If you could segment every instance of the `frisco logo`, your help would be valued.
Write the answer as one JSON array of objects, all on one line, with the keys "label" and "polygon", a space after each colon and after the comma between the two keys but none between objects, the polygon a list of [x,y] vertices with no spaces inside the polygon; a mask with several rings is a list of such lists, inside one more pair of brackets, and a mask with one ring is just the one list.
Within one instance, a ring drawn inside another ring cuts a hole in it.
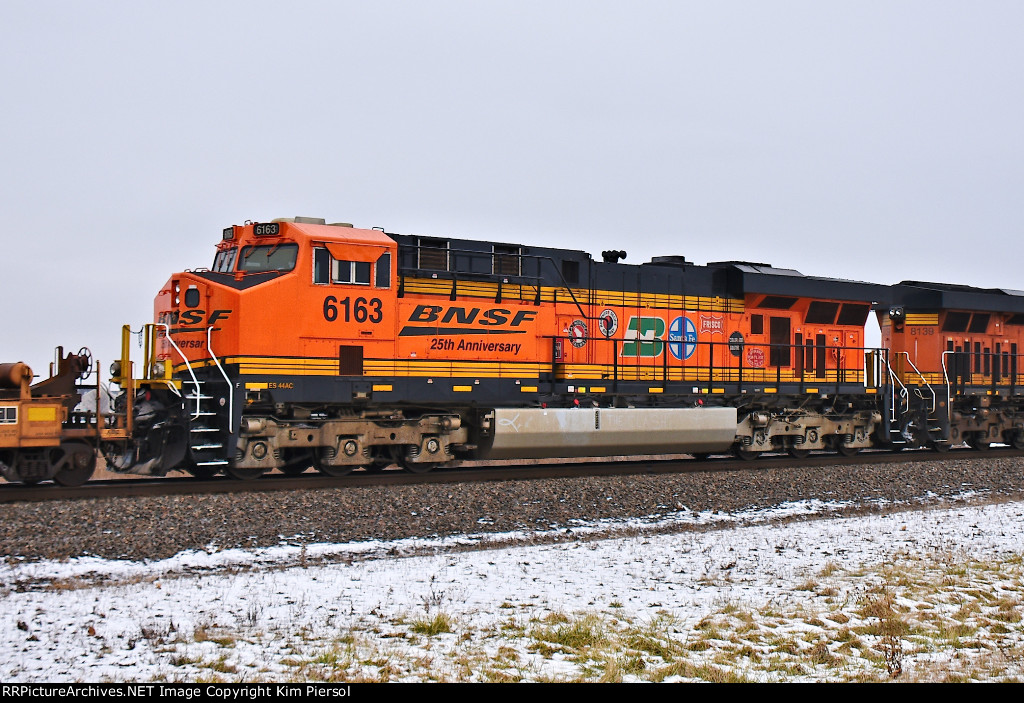
[{"label": "frisco logo", "polygon": [[702,333],[721,334],[724,332],[724,318],[720,317],[700,315],[700,321],[701,325],[700,330]]}]

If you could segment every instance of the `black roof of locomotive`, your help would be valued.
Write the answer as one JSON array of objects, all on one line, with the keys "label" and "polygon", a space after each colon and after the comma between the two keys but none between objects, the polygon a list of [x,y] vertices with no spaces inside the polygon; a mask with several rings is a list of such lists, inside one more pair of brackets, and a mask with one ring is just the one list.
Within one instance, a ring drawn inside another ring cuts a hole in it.
[{"label": "black roof of locomotive", "polygon": [[1024,313],[1024,291],[998,288],[983,288],[954,284],[913,281],[903,281],[897,285],[890,288],[891,292],[890,300],[892,304],[898,304],[913,310],[963,310]]},{"label": "black roof of locomotive", "polygon": [[[661,256],[640,264],[598,261],[585,251],[526,246],[499,242],[390,234],[400,244],[399,267],[407,274],[447,278],[506,279],[511,283],[536,284],[547,286],[588,286],[596,289],[743,298],[746,294],[757,294],[867,302],[886,300],[890,297],[885,286],[871,283],[805,275],[793,269],[775,268],[769,264],[738,261],[711,262],[703,266],[686,261],[683,256]],[[447,243],[450,264],[447,271],[421,270],[417,267],[417,249],[424,241],[429,246]],[[496,253],[506,254],[511,250],[518,250],[521,258],[520,276],[493,273],[491,256]],[[578,265],[578,281],[566,281],[564,261]]]},{"label": "black roof of locomotive", "polygon": [[711,262],[708,267],[721,267],[727,270],[731,291],[738,295],[753,293],[806,298],[823,298],[835,300],[873,302],[887,298],[886,286],[864,282],[823,277],[807,276],[793,269],[777,269],[769,265],[744,262]]}]

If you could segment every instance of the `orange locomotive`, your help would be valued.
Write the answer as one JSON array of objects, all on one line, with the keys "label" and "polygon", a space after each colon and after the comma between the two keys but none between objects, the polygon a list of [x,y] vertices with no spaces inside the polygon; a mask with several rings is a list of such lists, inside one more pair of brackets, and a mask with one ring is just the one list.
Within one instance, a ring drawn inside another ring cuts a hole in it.
[{"label": "orange locomotive", "polygon": [[991,443],[1005,443],[1024,450],[1024,403],[1019,372],[1019,352],[1024,346],[1024,292],[1006,289],[983,289],[951,284],[905,281],[891,288],[890,303],[878,312],[883,344],[891,352],[895,398],[893,415],[902,417],[900,429],[908,443],[942,450],[963,442],[977,449],[988,449]]},{"label": "orange locomotive", "polygon": [[542,457],[733,451],[746,457],[783,449],[799,455],[816,448],[853,452],[889,439],[888,409],[878,407],[889,379],[875,369],[881,356],[863,349],[864,324],[874,301],[886,299],[884,286],[812,277],[762,264],[727,262],[696,266],[675,255],[635,266],[619,262],[625,252],[608,252],[597,262],[585,252],[465,240],[393,235],[307,217],[225,228],[212,268],[174,274],[156,298],[155,347],[145,365],[170,377],[164,390],[151,384],[144,399],[145,415],[135,421],[135,449],[113,458],[114,470],[161,474],[173,469],[250,479],[272,469],[298,473],[311,466],[332,475],[396,464],[417,472],[465,458]]},{"label": "orange locomotive", "polygon": [[[890,286],[813,277],[763,264],[734,261],[695,265],[676,255],[637,265],[622,264],[625,252],[608,250],[598,262],[585,252],[460,239],[397,235],[304,217],[230,227],[224,230],[212,268],[175,273],[155,298],[155,322],[144,327],[145,353],[137,374],[128,354],[131,332],[123,330],[121,359],[112,365],[112,381],[123,389],[108,411],[75,409],[83,389],[75,380],[89,356],[69,355],[50,380],[30,387],[31,372],[23,365],[0,366],[0,471],[9,481],[79,483],[92,474],[92,447],[99,447],[112,471],[157,476],[175,470],[248,479],[274,469],[295,474],[312,467],[332,476],[396,464],[415,472],[470,459],[732,452],[745,459],[780,450],[799,457],[814,449],[851,454],[868,447],[927,447],[942,450],[964,441],[981,450],[999,440],[1024,449],[1024,413],[1017,357],[1024,332],[1024,292],[911,282]],[[864,326],[871,309],[878,311],[884,349],[864,349]]]}]

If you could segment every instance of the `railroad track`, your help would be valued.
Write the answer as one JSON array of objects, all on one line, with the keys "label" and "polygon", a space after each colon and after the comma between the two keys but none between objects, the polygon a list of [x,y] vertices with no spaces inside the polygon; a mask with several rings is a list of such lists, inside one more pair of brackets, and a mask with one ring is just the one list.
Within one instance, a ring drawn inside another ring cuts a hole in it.
[{"label": "railroad track", "polygon": [[678,474],[690,472],[748,471],[775,468],[945,461],[952,459],[981,461],[988,458],[1024,457],[1024,451],[1005,446],[984,452],[963,448],[944,453],[922,450],[897,451],[867,450],[850,458],[823,452],[799,460],[784,454],[765,455],[754,461],[746,461],[723,455],[700,461],[687,457],[657,458],[611,461],[536,462],[520,465],[480,466],[480,462],[468,462],[465,466],[419,474],[411,474],[396,468],[377,473],[358,472],[342,477],[331,477],[312,472],[296,476],[270,474],[253,481],[239,481],[223,477],[205,480],[188,477],[121,479],[91,481],[79,487],[63,487],[51,484],[30,486],[0,483],[0,503],[33,502],[132,496],[153,496],[310,490],[350,487],[509,480],[524,480],[589,476],[604,476],[650,474]]}]

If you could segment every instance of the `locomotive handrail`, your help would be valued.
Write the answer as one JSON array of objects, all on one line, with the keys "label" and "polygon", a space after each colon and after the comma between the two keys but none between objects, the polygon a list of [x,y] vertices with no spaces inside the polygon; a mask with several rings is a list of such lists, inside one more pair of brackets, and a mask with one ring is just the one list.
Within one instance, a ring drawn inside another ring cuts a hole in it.
[{"label": "locomotive handrail", "polygon": [[[511,279],[507,282],[533,286],[544,279],[540,276],[529,276],[518,274],[500,274],[480,272],[443,270],[412,267],[398,267],[399,275],[405,275],[411,273],[437,276],[439,280],[476,280],[485,281],[496,278]],[[449,274],[442,277],[437,274]]]},{"label": "locomotive handrail", "polygon": [[193,420],[197,420],[200,416],[200,398],[201,394],[199,382],[187,357],[182,352],[173,340],[170,335],[169,325],[165,323],[155,323],[155,326],[164,328],[165,332],[165,338],[171,345],[183,360],[191,377],[196,390],[196,410],[192,417]]},{"label": "locomotive handrail", "polygon": [[[146,336],[145,363],[145,367],[144,377],[148,378],[152,372],[153,365],[155,362],[156,324],[147,324],[139,334]],[[164,383],[174,395],[181,397],[181,393],[175,386],[173,381],[167,378]]]},{"label": "locomotive handrail", "polygon": [[951,413],[951,386],[948,373],[946,361],[946,356],[957,352],[948,350],[941,353],[941,360],[943,375],[945,381],[947,394],[947,405],[946,403],[947,413]]},{"label": "locomotive handrail", "polygon": [[936,409],[937,398],[934,390],[910,358],[909,352],[903,351],[898,353],[904,355],[905,355],[909,364],[924,384],[928,389],[932,396],[932,406],[930,412],[934,413]]},{"label": "locomotive handrail", "polygon": [[227,391],[228,395],[229,408],[228,417],[228,429],[229,435],[233,430],[233,390],[229,379],[212,347],[211,336],[214,328],[212,325],[207,328],[207,348],[213,360],[225,381],[228,387]]},{"label": "locomotive handrail", "polygon": [[[549,256],[541,256],[531,255],[536,259],[540,261],[546,261],[550,263],[558,276],[563,288],[568,292],[573,302],[576,306],[582,317],[589,319],[600,319],[588,317],[573,293],[572,289],[568,284],[559,268],[555,263],[553,258]],[[538,283],[538,290],[542,287]]]},{"label": "locomotive handrail", "polygon": [[[893,370],[887,357],[884,361],[890,377],[895,383],[891,385],[893,389],[892,394],[891,415],[891,421],[894,422],[897,420],[896,407],[896,386],[899,385],[899,393],[901,400],[907,399],[907,407],[909,410],[909,391],[898,376]],[[902,410],[902,401],[901,408]]]},{"label": "locomotive handrail", "polygon": [[[406,271],[427,272],[435,276],[441,273],[446,273],[451,275],[454,280],[458,276],[474,276],[484,278],[491,278],[524,279],[529,282],[525,285],[535,285],[539,294],[544,280],[543,276],[528,276],[521,273],[523,259],[530,259],[539,262],[548,261],[557,275],[562,287],[567,291],[582,317],[586,319],[599,319],[589,317],[584,310],[552,257],[533,254],[506,254],[498,252],[486,252],[461,249],[441,248],[419,245],[399,245],[399,257],[403,249],[409,251],[416,251],[416,267],[401,266],[401,257],[399,261],[398,271],[401,278]],[[493,260],[494,255],[513,257],[519,259],[520,265],[520,274],[506,274],[464,271],[459,271],[451,268],[450,258],[445,269],[427,269],[419,266],[419,252],[424,249],[435,251],[444,251],[446,255],[456,254],[472,258],[489,258]],[[400,289],[404,288],[400,281]]]},{"label": "locomotive handrail", "polygon": [[[841,392],[843,383],[867,383],[868,373],[862,368],[852,368],[844,364],[828,368],[812,368],[813,382],[807,375],[808,370],[802,357],[808,348],[804,345],[762,342],[745,342],[740,347],[762,349],[765,362],[751,367],[745,355],[733,352],[738,343],[729,341],[693,341],[616,337],[588,336],[586,341],[595,344],[612,344],[613,352],[609,361],[589,361],[585,358],[573,359],[571,352],[576,338],[566,334],[541,335],[551,342],[551,383],[559,379],[559,367],[566,364],[586,367],[579,379],[589,378],[586,373],[602,372],[600,378],[613,381],[613,393],[618,392],[618,381],[642,381],[660,382],[662,393],[669,390],[669,383],[701,382],[735,384],[741,389],[755,385],[780,386],[796,383],[803,392],[807,385],[834,384],[836,393]],[[707,356],[702,362],[687,361],[690,357],[669,358],[669,350],[672,345],[689,345],[708,350]],[[664,346],[659,353],[639,353],[620,356],[619,351],[623,343],[660,344]],[[895,403],[895,387],[902,384],[896,377],[886,358],[878,355],[878,373],[882,373],[882,365],[895,380],[887,382],[882,379],[873,387],[883,389],[892,386]],[[847,347],[826,347],[839,352],[839,360],[850,360],[850,354],[867,356],[872,348],[851,346]],[[795,357],[791,356],[789,364],[771,363],[772,350],[791,350]],[[715,352],[726,348],[732,350],[731,361],[720,366]],[[900,397],[905,399],[909,394],[905,385]]]}]

